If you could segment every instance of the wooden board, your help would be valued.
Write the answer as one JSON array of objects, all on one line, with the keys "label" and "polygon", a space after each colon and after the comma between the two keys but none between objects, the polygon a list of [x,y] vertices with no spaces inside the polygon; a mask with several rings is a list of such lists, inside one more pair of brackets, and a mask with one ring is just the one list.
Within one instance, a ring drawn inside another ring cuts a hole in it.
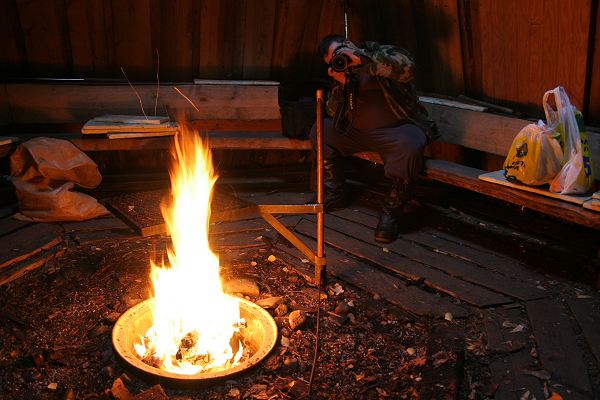
[{"label": "wooden board", "polygon": [[583,203],[583,207],[590,210],[600,212],[600,202],[599,200],[591,199],[593,200],[589,200]]},{"label": "wooden board", "polygon": [[[153,55],[155,66],[160,61],[159,71],[161,81],[191,81],[197,74],[197,58],[200,57],[198,43],[199,37],[199,15],[202,4],[198,1],[190,0],[180,0],[174,1],[164,0],[151,3],[151,16]],[[159,99],[163,92],[164,87],[160,90]]]},{"label": "wooden board", "polygon": [[257,232],[247,231],[245,232],[236,232],[225,234],[211,235],[209,241],[211,249],[216,252],[221,252],[259,247],[264,248],[269,248],[270,246],[262,235],[255,233]]},{"label": "wooden board", "polygon": [[[506,103],[521,104],[524,109],[533,113],[540,111],[542,98],[545,91],[553,88],[559,84],[565,87],[574,105],[580,108],[584,105],[587,75],[586,69],[590,62],[588,46],[593,24],[592,20],[594,7],[591,0],[552,0],[545,2],[530,2],[524,3],[518,0],[509,0],[498,2],[478,1],[467,4],[471,11],[472,23],[464,32],[473,36],[467,39],[480,50],[473,61],[478,72],[478,80],[471,83],[472,92],[481,94],[484,99],[497,99]],[[557,49],[561,49],[561,56],[551,61],[546,57]],[[572,60],[579,60],[575,65]],[[549,30],[553,33],[548,37]],[[572,29],[575,25],[579,29]]]},{"label": "wooden board", "polygon": [[107,133],[106,135],[108,139],[115,140],[139,138],[157,137],[174,136],[176,133],[176,131],[162,131],[158,132],[137,132],[117,133],[119,132],[111,133]]},{"label": "wooden board", "polygon": [[[258,218],[231,221],[215,222],[211,222],[209,230],[210,235],[220,235],[238,232],[255,232],[257,236],[267,229],[272,229],[268,223],[262,218],[258,217]],[[295,225],[298,221],[299,216],[284,216],[278,219],[286,226]]]},{"label": "wooden board", "polygon": [[[50,85],[9,83],[7,87],[8,100],[12,111],[13,122],[17,124],[34,123],[83,123],[99,115],[106,114],[137,114],[141,112],[138,98],[129,85],[74,85],[60,84]],[[174,118],[179,110],[186,112],[189,119],[212,119],[271,120],[280,118],[278,103],[277,86],[259,85],[238,86],[240,85],[209,85],[171,84],[162,87],[159,99],[159,111],[168,109],[170,118]],[[154,108],[155,84],[134,84],[135,89],[141,98],[147,113]],[[176,87],[192,101],[199,110],[195,110],[184,97],[173,88]]]},{"label": "wooden board", "polygon": [[[244,43],[243,47],[242,66],[242,77],[249,79],[267,79],[271,77],[271,65],[274,41],[275,19],[275,13],[278,6],[277,1],[251,0],[246,0],[244,14],[245,24],[241,33]],[[268,81],[257,81],[266,84],[278,85],[278,82]],[[260,23],[254,23],[254,21],[260,21]],[[260,43],[260,46],[253,45]]]},{"label": "wooden board", "polygon": [[25,45],[28,68],[36,70],[39,76],[57,76],[64,75],[64,71],[70,68],[71,51],[66,33],[66,20],[62,3],[53,1],[41,1],[27,2],[18,1],[16,5],[23,35],[22,39]]},{"label": "wooden board", "polygon": [[126,132],[161,132],[176,131],[179,129],[177,123],[173,122],[161,124],[131,123],[112,123],[97,121],[94,119],[85,123],[81,130],[83,134],[103,134],[111,132],[117,132],[121,133]]},{"label": "wooden board", "polygon": [[587,374],[582,371],[586,371],[586,365],[583,359],[576,340],[575,334],[572,329],[568,314],[558,300],[534,300],[526,303],[527,312],[538,347],[538,352],[543,368],[551,373],[553,382],[559,383],[572,392],[565,397],[572,399],[589,399],[592,395],[592,388]]},{"label": "wooden board", "polygon": [[583,205],[583,203],[591,199],[591,195],[565,195],[558,193],[554,193],[550,191],[544,186],[539,187],[513,183],[509,181],[505,178],[503,169],[498,171],[490,172],[479,175],[479,179],[489,182],[522,190],[527,191],[549,197],[576,204]]},{"label": "wooden board", "polygon": [[77,76],[94,77],[105,77],[119,72],[115,64],[113,28],[112,23],[112,12],[108,3],[101,1],[83,1],[71,1],[65,4],[68,27],[64,28],[68,31],[71,48],[71,55],[73,62],[73,71]]},{"label": "wooden board", "polygon": [[259,150],[264,149],[279,150],[310,150],[311,146],[309,140],[301,140],[284,137],[280,132],[258,132],[254,133],[240,132],[209,132],[208,137],[208,143],[211,148],[226,149],[250,149]]},{"label": "wooden board", "polygon": [[600,363],[600,305],[592,299],[574,298],[566,301],[577,322],[583,333],[583,335],[596,360]]},{"label": "wooden board", "polygon": [[160,211],[160,205],[164,198],[168,195],[168,191],[162,190],[154,190],[156,191],[141,192],[122,195],[105,200],[105,205],[116,217],[120,219],[140,235],[144,237],[165,233],[166,227]]},{"label": "wooden board", "polygon": [[[500,400],[519,399],[528,391],[532,395],[540,399],[544,398],[543,382],[529,373],[540,368],[535,358],[530,355],[532,346],[528,338],[531,333],[531,329],[521,308],[509,309],[499,309],[484,312],[483,324],[487,339],[486,352],[494,357],[489,365],[492,376],[492,384],[498,385],[493,398]],[[519,332],[511,332],[520,325],[524,328]]]},{"label": "wooden board", "polygon": [[19,138],[17,137],[0,136],[0,157],[4,157],[8,156],[17,145],[19,141]]},{"label": "wooden board", "polygon": [[66,251],[66,246],[60,245],[52,248],[43,250],[35,254],[28,258],[15,263],[0,270],[0,286],[6,284],[15,280],[34,270],[43,266],[47,263],[61,257]]},{"label": "wooden board", "polygon": [[0,136],[0,146],[2,146],[17,142],[19,140],[17,137],[5,136]]},{"label": "wooden board", "polygon": [[156,116],[130,115],[104,115],[102,116],[94,117],[92,121],[99,122],[105,122],[125,124],[161,125],[169,122],[169,116]]},{"label": "wooden board", "polygon": [[172,136],[165,137],[143,138],[145,139],[134,138],[114,140],[109,140],[105,138],[101,138],[93,137],[93,135],[87,135],[88,137],[81,138],[81,135],[76,135],[79,137],[71,137],[67,139],[81,150],[85,152],[106,151],[119,151],[142,150],[164,150],[169,149],[173,141]]},{"label": "wooden board", "polygon": [[[168,190],[155,190],[153,191],[139,192],[120,195],[106,200],[105,205],[112,213],[130,227],[136,232],[143,237],[166,233],[167,228],[164,222],[160,208],[161,202],[168,199]],[[221,191],[216,191],[213,196],[212,208],[213,212],[222,211],[233,208],[237,208],[249,204]]]},{"label": "wooden board", "polygon": [[85,221],[69,222],[63,222],[59,224],[64,228],[66,233],[74,233],[107,230],[113,231],[116,230],[122,231],[123,230],[129,230],[128,226],[123,223],[123,221],[113,216],[109,216],[107,217],[97,218]]},{"label": "wooden board", "polygon": [[434,104],[424,104],[429,112],[431,117],[437,124],[440,131],[442,141],[502,156],[507,155],[514,138],[521,129],[531,122],[523,119],[461,109]]},{"label": "wooden board", "polygon": [[[311,146],[308,140],[289,139],[276,132],[212,132],[208,134],[208,146],[214,149],[229,149],[233,150],[237,149],[254,150],[310,150]],[[169,149],[172,143],[172,136],[150,137],[145,136],[139,138],[123,137],[118,140],[109,140],[105,138],[94,137],[94,135],[87,135],[83,139],[79,136],[75,137],[73,135],[65,137],[81,150],[85,152],[106,151],[149,150],[164,150]]]},{"label": "wooden board", "polygon": [[2,237],[2,246],[0,249],[0,269],[15,263],[26,259],[38,253],[51,248],[62,242],[61,229],[58,225],[46,223],[34,223],[7,234]]},{"label": "wooden board", "polygon": [[[26,52],[21,25],[19,18],[16,2],[5,2],[0,3],[1,10],[0,13],[0,46],[3,50],[0,55],[0,59],[3,66],[3,71],[6,77],[13,75],[21,74],[23,69],[26,65]],[[5,97],[4,88],[0,88],[0,122],[3,124],[10,122],[10,118],[9,109],[4,107],[5,103]]]},{"label": "wooden board", "polygon": [[536,194],[483,181],[477,178],[486,171],[440,160],[426,160],[425,177],[480,193],[516,204],[521,207],[537,211],[564,221],[567,221],[595,229],[600,230],[600,215],[589,211],[580,206]]},{"label": "wooden board", "polygon": [[[405,237],[415,238],[415,234],[402,235],[392,243],[385,245],[387,249],[410,259],[443,271],[454,277],[485,287],[520,300],[530,300],[543,297],[548,295],[531,284],[527,284],[508,276],[484,269],[479,265],[456,258],[447,253],[447,243],[441,240],[437,241],[427,241],[423,240],[414,242],[405,239]],[[369,230],[353,222],[357,213],[350,210],[341,210],[327,216],[326,226],[361,240],[371,240],[370,236],[376,220],[372,218],[369,224]],[[346,218],[344,219],[338,218],[338,216]]]},{"label": "wooden board", "polygon": [[576,225],[567,224],[550,218],[540,218],[536,213],[530,213],[523,209],[517,209],[508,204],[498,204],[497,202],[481,201],[481,197],[467,192],[458,193],[454,192],[458,197],[454,203],[453,209],[447,208],[452,213],[446,214],[447,218],[454,217],[463,218],[464,222],[473,225],[483,224],[501,236],[508,238],[518,236],[523,246],[535,251],[535,248],[552,247],[553,251],[558,254],[562,253],[569,257],[573,257],[572,246],[590,248],[597,248],[597,239],[595,233]]},{"label": "wooden board", "polygon": [[[378,270],[367,264],[356,260],[330,247],[326,247],[327,267],[327,273],[354,286],[380,296],[391,303],[413,314],[443,318],[446,312],[450,312],[455,318],[465,318],[469,312],[464,308],[456,305],[446,299],[413,286],[406,285],[405,281],[386,273]],[[299,260],[306,258],[299,251],[278,242],[275,247],[279,258],[305,269],[305,265]],[[303,241],[314,249],[316,245],[315,241],[309,238],[303,237]]]},{"label": "wooden board", "polygon": [[[600,125],[600,57],[598,56],[600,53],[600,29],[595,29],[595,37],[591,38],[594,47],[592,51],[594,55],[593,59],[591,61],[591,70],[589,74],[590,78],[589,93],[589,100],[587,105],[587,109],[583,110],[583,114],[587,116],[586,120],[593,125],[596,126]],[[596,8],[596,16],[592,15],[595,21],[595,27],[600,26],[600,9]],[[596,161],[597,164],[600,161]]]},{"label": "wooden board", "polygon": [[425,104],[433,104],[462,109],[481,112],[486,111],[488,107],[474,105],[454,100],[450,100],[446,99],[427,96],[419,96],[420,101]]},{"label": "wooden board", "polygon": [[[153,55],[155,46],[153,46],[150,7],[151,0],[122,0],[117,2],[110,2],[110,8],[112,20],[112,33],[114,40],[115,71],[116,75],[123,78],[120,68],[123,68],[129,80],[133,82],[155,80]],[[153,109],[153,105],[145,109],[149,111]]]},{"label": "wooden board", "polygon": [[463,327],[455,323],[443,322],[438,323],[434,323],[431,327],[427,344],[427,362],[423,369],[422,374],[423,379],[421,383],[420,399],[437,399],[452,400],[457,399],[463,375],[464,362],[465,358],[465,341]]},{"label": "wooden board", "polygon": [[10,216],[0,218],[0,237],[13,232],[26,226],[32,222],[28,222],[15,219]]},{"label": "wooden board", "polygon": [[[424,104],[428,110],[432,119],[437,123],[440,131],[440,141],[458,145],[503,157],[507,155],[513,140],[521,129],[533,121],[507,116],[461,109],[435,104]],[[600,133],[589,131],[588,136],[588,141],[593,160],[600,159]],[[600,176],[600,163],[595,163],[593,167],[595,176]]]},{"label": "wooden board", "polygon": [[280,83],[278,81],[260,80],[221,80],[199,79],[193,79],[194,84],[203,85],[230,85],[253,86],[279,86]]},{"label": "wooden board", "polygon": [[[455,278],[443,272],[411,260],[389,251],[383,251],[381,247],[363,242],[365,238],[348,236],[326,227],[324,238],[325,242],[339,250],[346,252],[360,258],[376,264],[390,272],[414,281],[422,281],[426,285],[434,289],[474,305],[481,307],[510,303],[512,301],[507,297],[479,286]],[[316,234],[316,224],[305,219],[296,226],[295,231],[314,238]],[[369,237],[368,241],[372,241],[372,232],[360,227]],[[352,236],[357,232],[353,231]]]}]

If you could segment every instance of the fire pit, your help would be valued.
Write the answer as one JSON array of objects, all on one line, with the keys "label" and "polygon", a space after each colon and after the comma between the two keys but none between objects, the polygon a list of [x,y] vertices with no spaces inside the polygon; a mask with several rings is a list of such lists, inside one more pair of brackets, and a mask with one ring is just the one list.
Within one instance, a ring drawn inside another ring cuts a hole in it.
[{"label": "fire pit", "polygon": [[277,327],[273,319],[268,312],[255,304],[244,299],[240,299],[240,316],[246,320],[245,327],[240,328],[241,341],[249,352],[249,356],[241,360],[240,363],[230,368],[217,371],[188,375],[175,373],[151,366],[143,361],[134,348],[134,343],[138,342],[150,328],[152,322],[151,315],[151,299],[140,303],[126,311],[115,324],[112,335],[113,346],[118,355],[137,372],[165,383],[177,384],[184,386],[188,384],[199,384],[229,377],[238,374],[251,368],[257,364],[268,355],[275,345],[277,337]]},{"label": "fire pit", "polygon": [[213,171],[210,150],[195,133],[184,129],[175,137],[173,150],[174,162],[171,172],[171,197],[161,204],[161,209],[172,243],[161,260],[149,260],[152,297],[125,312],[113,328],[113,345],[120,357],[138,371],[164,381],[174,381],[180,384],[201,382],[225,377],[245,370],[261,361],[274,347],[277,335],[275,322],[267,312],[252,303],[225,293],[221,284],[219,258],[210,248],[208,234],[213,188],[217,178]]}]

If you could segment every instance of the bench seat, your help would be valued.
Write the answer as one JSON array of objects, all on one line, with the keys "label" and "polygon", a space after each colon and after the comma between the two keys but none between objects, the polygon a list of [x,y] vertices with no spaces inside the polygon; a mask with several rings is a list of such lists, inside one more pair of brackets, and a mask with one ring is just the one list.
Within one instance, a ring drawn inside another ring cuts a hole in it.
[{"label": "bench seat", "polygon": [[[581,206],[545,196],[480,180],[479,176],[487,171],[443,160],[428,159],[425,163],[423,174],[425,178],[433,180],[472,191],[518,205],[520,207],[532,210],[555,218],[564,221],[588,227],[593,229],[600,230],[600,212],[585,209]],[[379,154],[370,152],[355,153],[354,156],[376,164],[382,164],[382,160]]]}]

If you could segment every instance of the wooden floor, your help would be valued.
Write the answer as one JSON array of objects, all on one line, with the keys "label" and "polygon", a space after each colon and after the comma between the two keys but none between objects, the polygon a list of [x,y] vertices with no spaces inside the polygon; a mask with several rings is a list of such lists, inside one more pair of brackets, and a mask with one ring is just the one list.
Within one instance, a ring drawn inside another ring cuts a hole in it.
[{"label": "wooden floor", "polygon": [[[330,276],[388,302],[419,318],[450,320],[465,338],[463,343],[467,368],[486,369],[494,388],[484,389],[496,399],[543,399],[553,392],[567,399],[591,399],[600,397],[600,295],[595,288],[598,265],[596,251],[600,242],[591,232],[549,221],[540,216],[520,213],[518,209],[485,200],[471,193],[464,193],[429,183],[419,187],[417,200],[412,203],[406,217],[406,226],[397,241],[385,246],[373,241],[373,229],[377,222],[378,193],[354,186],[353,203],[345,209],[326,215],[325,224],[327,271]],[[115,217],[77,223],[45,224],[20,222],[6,215],[0,220],[0,285],[11,281],[61,255],[70,240],[89,244],[103,237],[130,237],[136,233]],[[212,224],[211,233],[218,236],[214,246],[241,249],[267,243],[272,254],[307,276],[312,274],[311,266],[302,254],[260,218]],[[311,195],[297,190],[250,189],[227,186],[226,191],[245,204],[303,204]],[[316,241],[316,218],[310,215],[288,215],[279,219],[314,250]],[[484,348],[476,346],[483,338]]]}]

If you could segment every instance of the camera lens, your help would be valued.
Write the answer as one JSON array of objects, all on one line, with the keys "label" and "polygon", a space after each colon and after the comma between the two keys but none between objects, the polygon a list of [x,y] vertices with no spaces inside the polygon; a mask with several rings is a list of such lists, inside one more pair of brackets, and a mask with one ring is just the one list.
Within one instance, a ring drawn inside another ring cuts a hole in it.
[{"label": "camera lens", "polygon": [[348,66],[350,60],[349,57],[344,54],[338,54],[333,56],[330,62],[330,65],[333,70],[337,72],[344,72],[347,70]]}]

